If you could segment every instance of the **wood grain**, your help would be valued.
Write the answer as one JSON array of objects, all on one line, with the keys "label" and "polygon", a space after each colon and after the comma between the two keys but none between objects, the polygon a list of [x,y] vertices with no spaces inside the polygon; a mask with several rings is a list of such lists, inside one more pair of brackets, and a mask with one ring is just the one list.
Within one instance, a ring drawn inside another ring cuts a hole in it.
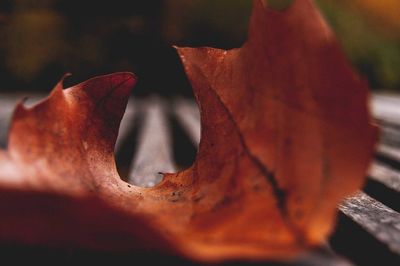
[{"label": "wood grain", "polygon": [[344,201],[339,207],[342,212],[356,222],[376,238],[387,245],[392,251],[400,255],[400,214],[365,194],[366,193],[359,192],[358,194]]},{"label": "wood grain", "polygon": [[144,115],[144,121],[139,133],[138,142],[138,146],[129,178],[133,184],[144,187],[151,187],[161,181],[162,177],[161,173],[174,172],[176,168],[172,160],[171,142],[169,126],[166,115],[166,107],[162,100],[158,98],[154,98],[144,103],[138,105]]}]

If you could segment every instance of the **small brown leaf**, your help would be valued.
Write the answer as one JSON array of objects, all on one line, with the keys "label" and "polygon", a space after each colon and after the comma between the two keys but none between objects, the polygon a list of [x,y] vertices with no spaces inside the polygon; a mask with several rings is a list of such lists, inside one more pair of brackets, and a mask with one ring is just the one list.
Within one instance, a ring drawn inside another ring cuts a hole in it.
[{"label": "small brown leaf", "polygon": [[179,52],[193,86],[201,114],[202,136],[198,154],[192,167],[177,174],[166,174],[163,181],[153,188],[142,188],[129,185],[119,178],[114,163],[113,148],[122,114],[134,79],[130,74],[122,73],[96,78],[63,91],[61,83],[56,87],[48,99],[31,109],[26,109],[21,105],[17,106],[11,128],[8,151],[0,152],[0,215],[0,239],[37,244],[77,246],[109,250],[125,250],[152,249],[204,261],[239,259],[258,260],[292,256],[311,246],[320,244],[332,230],[339,201],[359,188],[363,181],[376,137],[376,129],[370,124],[367,87],[353,72],[330,31],[310,0],[297,0],[285,13],[265,9],[261,1],[255,1],[249,31],[249,39],[242,48],[228,51],[209,48],[178,48]]}]

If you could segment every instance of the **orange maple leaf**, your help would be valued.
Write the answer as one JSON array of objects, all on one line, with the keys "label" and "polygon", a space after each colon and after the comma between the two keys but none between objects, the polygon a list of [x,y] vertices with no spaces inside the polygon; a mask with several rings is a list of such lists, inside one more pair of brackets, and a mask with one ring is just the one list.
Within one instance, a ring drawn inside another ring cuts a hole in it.
[{"label": "orange maple leaf", "polygon": [[[370,124],[367,85],[355,75],[341,51],[333,35],[310,0],[297,0],[285,13],[265,9],[261,1],[255,1],[249,29],[249,38],[242,48],[228,51],[209,48],[178,48],[179,52],[193,86],[201,114],[202,135],[198,154],[192,167],[176,174],[165,174],[162,182],[153,188],[144,188],[133,186],[121,180],[116,170],[113,154],[113,149],[119,125],[134,79],[131,74],[121,73],[95,78],[63,91],[59,83],[48,99],[30,109],[19,105],[16,109],[11,127],[8,150],[0,152],[0,239],[26,243],[86,247],[104,250],[123,250],[132,251],[150,249],[204,261],[213,261],[237,259],[259,260],[292,256],[312,246],[320,244],[332,230],[339,201],[357,190],[362,184],[376,138],[376,128]],[[26,219],[30,219],[30,227],[25,227]]]}]

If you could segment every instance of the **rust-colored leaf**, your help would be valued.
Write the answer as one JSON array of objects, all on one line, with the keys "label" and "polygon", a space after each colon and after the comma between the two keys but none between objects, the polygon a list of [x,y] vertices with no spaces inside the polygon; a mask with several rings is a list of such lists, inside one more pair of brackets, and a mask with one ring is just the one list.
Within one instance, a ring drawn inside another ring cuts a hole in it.
[{"label": "rust-colored leaf", "polygon": [[267,10],[260,1],[255,1],[249,29],[249,39],[242,48],[226,51],[209,48],[179,48],[178,50],[194,89],[201,113],[202,136],[198,154],[192,167],[177,174],[166,174],[163,181],[153,188],[142,188],[129,185],[119,178],[114,163],[113,148],[122,114],[134,79],[130,74],[122,73],[95,78],[64,91],[59,83],[48,99],[30,109],[17,106],[11,128],[8,150],[0,153],[0,239],[28,243],[86,247],[105,250],[130,250],[151,249],[205,261],[236,259],[259,260],[292,256],[311,246],[320,244],[332,230],[338,202],[361,186],[371,155],[377,132],[370,124],[367,102],[367,87],[352,71],[331,33],[310,0],[297,0],[285,13]]}]

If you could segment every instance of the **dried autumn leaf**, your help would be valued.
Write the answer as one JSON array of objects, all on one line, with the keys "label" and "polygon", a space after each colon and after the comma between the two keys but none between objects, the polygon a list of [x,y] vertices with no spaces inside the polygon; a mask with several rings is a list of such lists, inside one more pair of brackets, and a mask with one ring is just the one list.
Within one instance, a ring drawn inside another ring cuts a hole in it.
[{"label": "dried autumn leaf", "polygon": [[15,112],[10,132],[8,151],[0,152],[0,236],[2,240],[56,245],[79,246],[109,250],[126,250],[151,249],[185,256],[189,258],[207,261],[234,259],[258,260],[291,256],[323,241],[332,228],[338,202],[361,186],[372,151],[376,130],[369,123],[366,85],[353,73],[332,35],[317,11],[309,0],[297,0],[289,10],[283,13],[265,9],[261,1],[255,1],[249,31],[249,39],[242,48],[226,51],[208,48],[179,48],[179,52],[193,86],[201,111],[202,136],[198,154],[192,167],[177,174],[166,174],[163,181],[153,188],[142,188],[129,185],[120,179],[115,168],[113,149],[121,117],[134,79],[130,74],[122,73],[96,78],[65,90],[58,84],[48,99],[31,109],[19,105]]}]

